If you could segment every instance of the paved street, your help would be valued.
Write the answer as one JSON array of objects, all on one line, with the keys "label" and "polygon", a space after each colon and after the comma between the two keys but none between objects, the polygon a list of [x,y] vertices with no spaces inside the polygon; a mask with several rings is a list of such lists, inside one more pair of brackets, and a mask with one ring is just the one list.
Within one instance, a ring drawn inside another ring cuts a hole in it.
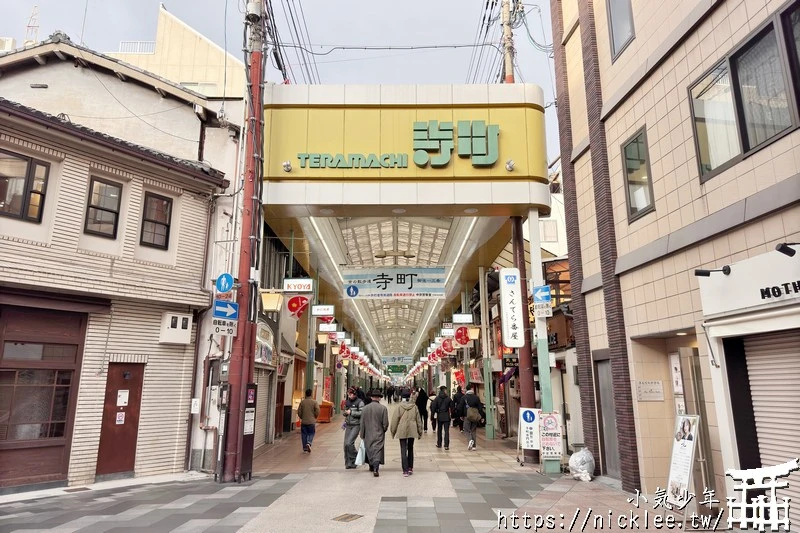
[{"label": "paved street", "polygon": [[299,434],[293,434],[255,457],[253,481],[237,485],[217,485],[211,477],[191,474],[179,480],[122,486],[123,481],[108,489],[104,483],[89,488],[48,491],[49,496],[34,494],[0,497],[0,533],[20,531],[98,532],[276,532],[304,530],[364,532],[447,532],[492,531],[498,524],[498,513],[542,512],[551,508],[561,511],[577,506],[589,496],[598,506],[627,509],[626,495],[601,483],[580,484],[564,476],[549,477],[539,474],[535,465],[518,466],[513,442],[499,441],[487,443],[480,437],[477,451],[467,452],[465,438],[457,432],[452,435],[450,451],[435,448],[435,438],[430,430],[416,446],[414,475],[404,479],[401,475],[398,440],[387,440],[387,463],[376,479],[363,467],[356,470],[344,470],[340,417],[330,424],[319,424],[312,454],[303,454],[300,448]]}]

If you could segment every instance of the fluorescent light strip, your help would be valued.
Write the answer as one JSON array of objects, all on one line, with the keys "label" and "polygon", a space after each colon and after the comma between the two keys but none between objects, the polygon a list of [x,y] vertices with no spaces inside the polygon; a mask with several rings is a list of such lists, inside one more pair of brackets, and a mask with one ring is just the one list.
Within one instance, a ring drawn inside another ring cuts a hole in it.
[{"label": "fluorescent light strip", "polygon": [[[461,258],[461,256],[470,238],[479,217],[473,217],[472,221],[461,245],[455,260],[445,280],[445,296],[447,296],[447,286],[453,273]],[[429,329],[429,322],[434,313],[434,310],[437,304],[434,305],[429,313],[429,315],[425,322],[425,327],[419,332],[415,347],[411,352],[412,357],[419,347],[420,341],[421,343],[423,333]],[[439,310],[435,311],[438,313]]]}]

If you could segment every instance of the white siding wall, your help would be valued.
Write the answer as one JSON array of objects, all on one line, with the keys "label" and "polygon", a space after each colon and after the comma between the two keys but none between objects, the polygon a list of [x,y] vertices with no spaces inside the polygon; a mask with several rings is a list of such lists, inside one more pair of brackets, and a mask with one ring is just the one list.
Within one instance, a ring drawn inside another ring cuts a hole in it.
[{"label": "white siding wall", "polygon": [[187,422],[189,416],[193,345],[163,345],[158,342],[162,311],[186,312],[186,308],[120,301],[114,301],[111,314],[91,314],[88,323],[76,412],[76,419],[68,477],[70,485],[92,483],[94,480],[103,410],[108,363],[117,361],[146,362],[140,413],[135,470],[136,476],[181,472],[184,468]]}]

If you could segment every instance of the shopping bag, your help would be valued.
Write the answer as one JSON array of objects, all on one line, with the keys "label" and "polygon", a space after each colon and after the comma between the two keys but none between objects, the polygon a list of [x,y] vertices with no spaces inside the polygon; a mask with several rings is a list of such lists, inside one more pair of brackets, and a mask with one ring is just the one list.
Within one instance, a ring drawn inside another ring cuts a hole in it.
[{"label": "shopping bag", "polygon": [[361,440],[360,446],[355,461],[355,466],[360,466],[364,464],[366,455],[366,449],[365,445],[364,440]]}]

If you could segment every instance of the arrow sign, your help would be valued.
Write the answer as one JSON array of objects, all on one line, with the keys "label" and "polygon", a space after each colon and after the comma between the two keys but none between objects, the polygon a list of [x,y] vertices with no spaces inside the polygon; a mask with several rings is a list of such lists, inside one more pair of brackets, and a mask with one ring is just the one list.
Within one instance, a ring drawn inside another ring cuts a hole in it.
[{"label": "arrow sign", "polygon": [[534,303],[551,303],[551,293],[549,284],[544,286],[534,287],[532,292],[534,299]]},{"label": "arrow sign", "polygon": [[238,320],[239,304],[225,301],[215,300],[213,308],[213,318],[220,318],[232,320]]}]

